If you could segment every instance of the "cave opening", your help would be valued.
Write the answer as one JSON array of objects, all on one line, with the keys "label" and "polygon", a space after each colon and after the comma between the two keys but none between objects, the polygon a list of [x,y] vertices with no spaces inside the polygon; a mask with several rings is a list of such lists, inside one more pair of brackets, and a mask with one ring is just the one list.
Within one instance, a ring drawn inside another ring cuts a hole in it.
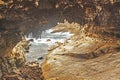
[{"label": "cave opening", "polygon": [[120,0],[0,0],[0,80],[102,80],[119,80],[120,78],[119,73],[120,75],[119,55],[120,57]]}]

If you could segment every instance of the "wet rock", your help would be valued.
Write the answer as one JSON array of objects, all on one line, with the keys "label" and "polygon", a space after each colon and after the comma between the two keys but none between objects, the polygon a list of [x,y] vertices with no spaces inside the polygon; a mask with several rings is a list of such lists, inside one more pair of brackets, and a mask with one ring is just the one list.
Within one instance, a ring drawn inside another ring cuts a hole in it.
[{"label": "wet rock", "polygon": [[52,40],[51,39],[47,39],[48,42]]},{"label": "wet rock", "polygon": [[34,40],[35,39],[30,39],[27,41],[33,42]]},{"label": "wet rock", "polygon": [[43,58],[44,57],[39,57],[38,60],[42,60]]}]

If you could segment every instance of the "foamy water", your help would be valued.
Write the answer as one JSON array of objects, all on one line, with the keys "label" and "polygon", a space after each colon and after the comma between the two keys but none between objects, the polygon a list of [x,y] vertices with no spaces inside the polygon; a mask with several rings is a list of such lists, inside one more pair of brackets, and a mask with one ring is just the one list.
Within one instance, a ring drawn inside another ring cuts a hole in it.
[{"label": "foamy water", "polygon": [[31,42],[30,52],[28,53],[26,53],[27,62],[28,60],[29,62],[32,61],[37,61],[41,63],[43,59],[42,59],[38,59],[42,57],[43,58],[44,58],[47,53],[47,50],[53,45],[57,42],[61,42],[62,43],[73,34],[68,33],[70,32],[66,32],[62,33],[64,32],[51,33],[52,31],[52,29],[48,29],[50,30],[43,31],[40,35],[38,39],[37,37],[37,39],[32,36],[32,33],[31,33],[27,36],[25,36],[27,40],[32,39],[35,41]]}]

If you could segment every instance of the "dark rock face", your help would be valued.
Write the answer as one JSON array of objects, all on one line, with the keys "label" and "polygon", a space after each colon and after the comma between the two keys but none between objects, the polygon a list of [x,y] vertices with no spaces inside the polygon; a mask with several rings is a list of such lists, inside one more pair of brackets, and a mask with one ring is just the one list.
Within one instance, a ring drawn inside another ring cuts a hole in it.
[{"label": "dark rock face", "polygon": [[11,53],[12,48],[16,46],[15,45],[21,40],[21,37],[19,33],[15,31],[1,31],[0,34],[0,57],[6,56],[6,54]]}]

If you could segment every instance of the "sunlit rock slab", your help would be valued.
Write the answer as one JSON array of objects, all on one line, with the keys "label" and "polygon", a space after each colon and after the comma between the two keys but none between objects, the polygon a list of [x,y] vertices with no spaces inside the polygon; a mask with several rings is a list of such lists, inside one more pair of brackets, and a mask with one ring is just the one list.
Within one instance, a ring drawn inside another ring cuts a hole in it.
[{"label": "sunlit rock slab", "polygon": [[[119,66],[120,58],[119,60],[120,53],[120,49],[119,40],[114,40],[111,42],[106,41],[101,38],[97,38],[90,36],[88,36],[84,35],[80,36],[76,34],[70,38],[63,43],[63,44],[51,51],[49,51],[45,61],[42,63],[42,67],[43,75],[46,80],[118,80],[120,79],[119,74],[120,76],[120,64]],[[56,26],[56,29],[58,32],[59,28],[58,26],[58,30]],[[71,31],[71,30],[66,28],[66,30]],[[83,34],[83,32],[81,32],[78,34]],[[76,32],[79,32],[79,29],[78,31],[76,30]],[[70,25],[69,23],[66,24]],[[76,33],[74,31],[72,32]],[[76,29],[71,29],[74,30]]]}]

